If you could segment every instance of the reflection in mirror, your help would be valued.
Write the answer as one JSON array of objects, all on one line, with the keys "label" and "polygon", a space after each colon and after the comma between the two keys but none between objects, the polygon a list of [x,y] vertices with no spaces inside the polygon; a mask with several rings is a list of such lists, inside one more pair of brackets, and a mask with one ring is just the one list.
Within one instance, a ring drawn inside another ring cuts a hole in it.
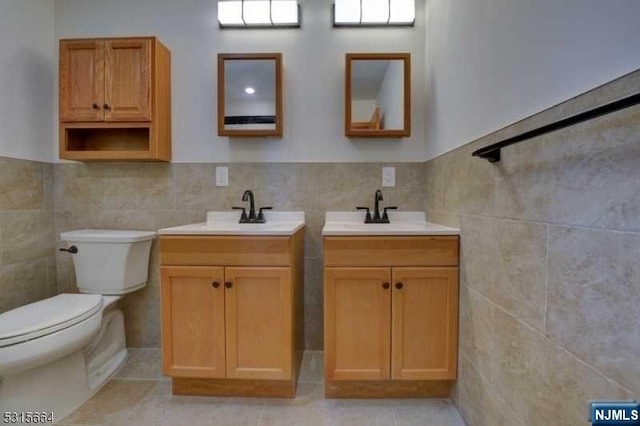
[{"label": "reflection in mirror", "polygon": [[219,115],[218,119],[219,135],[224,136],[281,136],[281,121],[281,54],[236,54],[234,55],[219,55]]},{"label": "reflection in mirror", "polygon": [[365,137],[391,137],[410,136],[410,127],[409,70],[410,65],[408,54],[347,54],[347,69],[348,79],[347,83],[346,128],[346,136]]}]

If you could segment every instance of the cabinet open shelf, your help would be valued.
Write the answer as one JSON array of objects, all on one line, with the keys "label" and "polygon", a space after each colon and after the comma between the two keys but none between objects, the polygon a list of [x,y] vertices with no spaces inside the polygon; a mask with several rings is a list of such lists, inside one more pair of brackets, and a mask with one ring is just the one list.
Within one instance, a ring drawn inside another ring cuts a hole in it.
[{"label": "cabinet open shelf", "polygon": [[100,128],[77,125],[64,126],[61,130],[61,158],[80,161],[106,161],[110,160],[125,161],[157,161],[163,159],[152,142],[154,129],[147,124],[130,123],[123,127],[116,127],[112,125]]},{"label": "cabinet open shelf", "polygon": [[67,151],[149,151],[149,128],[125,128],[123,129],[66,129],[67,135]]}]

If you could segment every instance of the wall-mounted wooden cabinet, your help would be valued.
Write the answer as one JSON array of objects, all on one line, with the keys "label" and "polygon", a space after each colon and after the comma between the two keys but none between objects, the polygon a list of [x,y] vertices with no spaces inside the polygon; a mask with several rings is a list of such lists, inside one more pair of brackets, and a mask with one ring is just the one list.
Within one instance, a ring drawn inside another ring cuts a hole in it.
[{"label": "wall-mounted wooden cabinet", "polygon": [[325,305],[325,394],[330,397],[447,397],[450,386],[457,374],[458,262],[458,237],[325,237],[324,301]]},{"label": "wall-mounted wooden cabinet", "polygon": [[172,377],[174,394],[238,396],[294,397],[302,353],[302,265],[303,229],[291,237],[195,236],[161,236],[162,337],[163,374]]},{"label": "wall-mounted wooden cabinet", "polygon": [[60,158],[81,161],[171,161],[171,142],[170,51],[154,37],[135,37],[131,38],[60,40],[59,104],[60,124]]}]

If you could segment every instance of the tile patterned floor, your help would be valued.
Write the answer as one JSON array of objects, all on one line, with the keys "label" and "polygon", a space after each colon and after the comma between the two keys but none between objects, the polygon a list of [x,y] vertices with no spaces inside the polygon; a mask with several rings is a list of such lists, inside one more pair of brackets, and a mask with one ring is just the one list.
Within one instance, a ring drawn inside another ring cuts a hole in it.
[{"label": "tile patterned floor", "polygon": [[294,400],[176,396],[171,395],[171,383],[161,373],[159,350],[151,349],[132,350],[126,364],[116,377],[97,394],[77,410],[57,424],[67,426],[87,425],[98,426],[249,426],[300,426],[330,425],[369,426],[466,426],[450,400],[445,399],[373,400],[327,400],[323,398],[323,363],[322,352],[308,351],[304,356],[297,396]]}]

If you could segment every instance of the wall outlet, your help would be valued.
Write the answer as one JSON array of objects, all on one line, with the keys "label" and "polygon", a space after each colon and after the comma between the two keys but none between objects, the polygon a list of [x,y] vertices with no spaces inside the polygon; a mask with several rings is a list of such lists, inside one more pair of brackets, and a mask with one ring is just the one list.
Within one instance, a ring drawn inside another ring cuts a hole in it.
[{"label": "wall outlet", "polygon": [[382,170],[382,186],[385,187],[395,187],[395,167],[383,167]]},{"label": "wall outlet", "polygon": [[216,172],[215,176],[216,180],[216,186],[220,187],[224,187],[229,186],[229,182],[228,167],[224,166],[218,166],[220,167],[216,167]]}]

